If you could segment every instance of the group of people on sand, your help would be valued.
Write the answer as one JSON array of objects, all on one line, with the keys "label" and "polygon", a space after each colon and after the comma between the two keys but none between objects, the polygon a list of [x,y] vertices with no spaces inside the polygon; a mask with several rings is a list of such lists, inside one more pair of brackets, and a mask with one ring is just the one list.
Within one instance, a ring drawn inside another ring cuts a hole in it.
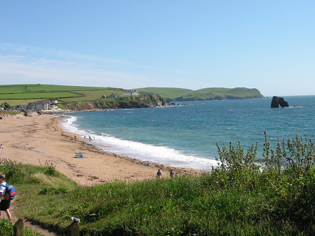
[{"label": "group of people on sand", "polygon": [[9,209],[11,204],[11,200],[6,200],[4,197],[6,193],[6,189],[5,174],[1,173],[0,174],[0,201],[1,199],[0,206],[0,220],[1,218],[1,211],[5,211],[10,222],[11,223],[13,223],[11,216],[10,210]]},{"label": "group of people on sand", "polygon": [[[159,168],[156,176],[158,178],[162,178],[162,174]],[[170,171],[170,176],[171,178],[174,177],[174,172],[172,168]]]}]

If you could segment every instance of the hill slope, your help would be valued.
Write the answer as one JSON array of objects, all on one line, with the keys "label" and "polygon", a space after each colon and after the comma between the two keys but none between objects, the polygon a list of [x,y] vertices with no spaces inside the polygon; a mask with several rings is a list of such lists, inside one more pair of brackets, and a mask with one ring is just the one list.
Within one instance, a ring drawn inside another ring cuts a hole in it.
[{"label": "hill slope", "polygon": [[261,98],[263,98],[263,96],[258,89],[250,89],[242,87],[234,88],[206,88],[198,90],[194,90],[175,88],[154,88],[150,87],[148,88],[142,88],[136,89],[142,93],[149,93],[159,94],[169,101],[184,101],[207,100],[214,100],[237,99]]}]

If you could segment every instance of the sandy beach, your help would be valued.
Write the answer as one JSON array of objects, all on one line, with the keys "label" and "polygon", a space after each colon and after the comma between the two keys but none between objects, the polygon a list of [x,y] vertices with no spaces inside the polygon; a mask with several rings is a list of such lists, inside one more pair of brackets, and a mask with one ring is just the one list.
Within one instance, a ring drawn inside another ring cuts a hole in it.
[{"label": "sandy beach", "polygon": [[[39,115],[41,116],[25,117],[27,116],[19,117],[5,118],[0,120],[0,143],[5,148],[0,150],[0,158],[4,158],[16,161],[23,164],[28,164],[44,166],[53,164],[57,170],[80,185],[87,186],[111,182],[116,180],[127,181],[140,181],[155,178],[157,170],[161,169],[163,178],[169,177],[169,170],[173,168],[176,175],[195,175],[201,173],[200,171],[186,168],[176,168],[158,164],[145,162],[116,155],[104,152],[89,144],[82,138],[77,135],[75,139],[73,133],[64,131],[60,126],[61,119],[66,117],[56,117],[52,115]],[[75,152],[81,152],[85,154],[85,158],[75,158]]]}]

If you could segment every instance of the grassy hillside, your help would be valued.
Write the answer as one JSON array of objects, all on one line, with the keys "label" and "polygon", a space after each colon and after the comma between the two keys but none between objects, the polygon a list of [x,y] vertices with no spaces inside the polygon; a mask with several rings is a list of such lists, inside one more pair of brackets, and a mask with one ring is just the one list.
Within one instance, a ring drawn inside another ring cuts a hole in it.
[{"label": "grassy hillside", "polygon": [[160,95],[166,99],[170,99],[174,100],[178,97],[183,96],[183,95],[188,93],[193,92],[193,90],[178,88],[170,88],[152,87],[147,87],[145,88],[140,88],[134,89],[142,93],[154,94],[158,94]]},{"label": "grassy hillside", "polygon": [[[254,145],[249,148],[247,153],[239,144],[235,147],[218,147],[219,157],[221,165],[210,174],[206,174],[199,176],[180,176],[132,183],[116,182],[90,187],[80,187],[56,171],[51,164],[44,167],[35,167],[27,165],[22,165],[3,160],[0,164],[0,171],[5,172],[9,182],[17,187],[18,198],[14,203],[16,207],[15,214],[39,224],[60,230],[60,236],[65,233],[68,226],[72,223],[70,217],[74,216],[80,219],[80,230],[82,235],[239,235],[315,235],[315,229],[315,160],[314,143],[310,140],[304,139],[297,136],[289,141],[277,144],[277,153],[271,151],[270,143],[265,135],[264,151],[262,163],[263,172],[260,165],[255,165],[256,155],[256,149]],[[291,160],[300,160],[295,163]]]},{"label": "grassy hillside", "polygon": [[256,98],[261,98],[263,97],[260,92],[256,89],[240,88],[206,88],[198,90],[193,91],[193,90],[173,88],[141,88],[137,90],[143,93],[151,93],[158,94],[162,95],[165,99],[169,100],[180,101],[184,101],[207,100],[214,100],[233,99]]},{"label": "grassy hillside", "polygon": [[12,106],[25,105],[31,102],[35,102],[39,100],[53,98],[58,99],[59,103],[79,101],[88,101],[98,99],[103,95],[109,96],[110,94],[115,93],[119,95],[130,91],[122,89],[117,88],[103,87],[97,87],[75,86],[47,85],[39,84],[25,84],[23,85],[0,85],[0,105],[4,102],[8,103]]},{"label": "grassy hillside", "polygon": [[203,89],[197,90],[191,93],[182,95],[182,96],[176,99],[177,100],[183,100],[187,101],[192,100],[215,100],[234,99],[255,98],[261,98],[262,96],[258,90],[257,89],[237,88],[232,89],[226,88],[207,88]]}]

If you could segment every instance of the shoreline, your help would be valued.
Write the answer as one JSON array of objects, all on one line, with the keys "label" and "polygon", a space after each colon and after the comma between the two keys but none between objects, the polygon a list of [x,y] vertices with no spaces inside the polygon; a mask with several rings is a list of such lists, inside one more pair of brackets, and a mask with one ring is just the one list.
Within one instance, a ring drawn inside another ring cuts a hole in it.
[{"label": "shoreline", "polygon": [[[0,121],[0,144],[3,144],[4,148],[0,150],[0,158],[12,160],[18,163],[44,166],[52,164],[60,172],[80,185],[87,186],[111,182],[117,180],[130,182],[135,181],[141,181],[155,178],[157,170],[161,170],[163,178],[169,177],[169,172],[172,168],[176,175],[197,175],[203,173],[202,171],[187,168],[173,167],[161,164],[146,162],[102,151],[79,136],[74,137],[75,133],[68,132],[62,129],[61,122],[66,116],[56,116],[48,114],[30,117],[18,117],[5,118]],[[83,152],[86,158],[74,158],[76,152]]]}]

